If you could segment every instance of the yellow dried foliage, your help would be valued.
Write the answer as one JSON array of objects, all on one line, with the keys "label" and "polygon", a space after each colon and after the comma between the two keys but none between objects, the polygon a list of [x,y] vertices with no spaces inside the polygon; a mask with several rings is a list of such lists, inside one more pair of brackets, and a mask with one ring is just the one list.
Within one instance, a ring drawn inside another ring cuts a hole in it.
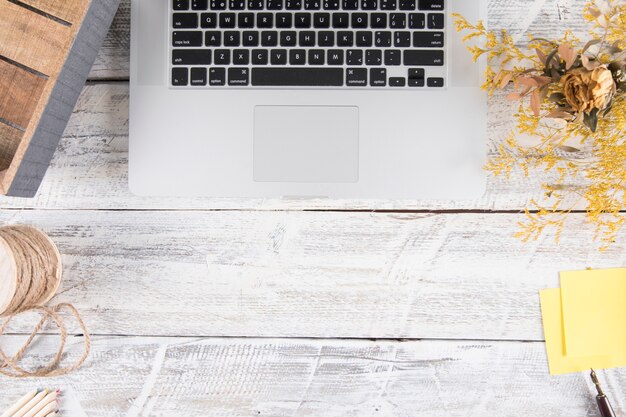
[{"label": "yellow dried foliage", "polygon": [[[541,171],[552,174],[550,182],[543,185],[546,193],[540,201],[532,201],[516,236],[525,241],[539,238],[546,229],[556,229],[557,242],[567,226],[570,212],[585,207],[587,221],[595,227],[596,235],[603,250],[613,241],[626,220],[622,211],[626,204],[626,94],[616,79],[617,91],[606,114],[602,109],[593,115],[577,114],[566,102],[560,80],[563,75],[575,68],[588,69],[626,61],[626,52],[621,50],[626,40],[626,4],[624,0],[595,0],[587,4],[583,17],[589,22],[592,41],[583,45],[573,33],[567,32],[558,40],[531,38],[525,46],[516,45],[511,36],[504,30],[495,31],[487,30],[482,22],[472,24],[460,15],[455,15],[456,30],[466,32],[464,38],[475,61],[485,56],[488,63],[483,88],[491,95],[497,90],[515,88],[507,98],[521,101],[516,114],[516,128],[499,144],[497,152],[486,165],[486,169],[495,175],[509,177],[514,169],[520,169],[528,176]],[[518,140],[523,136],[534,138],[533,145],[522,145]],[[592,116],[598,120],[589,121]]]}]

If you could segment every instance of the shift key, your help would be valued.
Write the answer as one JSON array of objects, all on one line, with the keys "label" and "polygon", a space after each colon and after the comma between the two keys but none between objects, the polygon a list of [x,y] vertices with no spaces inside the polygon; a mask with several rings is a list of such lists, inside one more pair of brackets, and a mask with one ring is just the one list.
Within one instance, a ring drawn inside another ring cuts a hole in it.
[{"label": "shift key", "polygon": [[441,50],[403,50],[403,57],[404,65],[411,66],[444,66],[444,52]]}]

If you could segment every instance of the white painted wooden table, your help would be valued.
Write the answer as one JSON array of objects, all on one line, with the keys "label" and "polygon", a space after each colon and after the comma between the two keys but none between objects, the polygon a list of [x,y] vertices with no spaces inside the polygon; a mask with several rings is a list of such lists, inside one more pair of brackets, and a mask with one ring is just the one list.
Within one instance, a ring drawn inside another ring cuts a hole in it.
[{"label": "white painted wooden table", "polygon": [[[83,312],[94,337],[93,353],[84,368],[66,377],[49,380],[0,380],[0,409],[34,386],[60,387],[65,391],[64,416],[121,416],[477,416],[597,416],[594,399],[587,375],[548,376],[537,290],[557,286],[559,269],[624,266],[625,232],[609,251],[600,254],[592,242],[593,232],[580,213],[572,214],[572,224],[558,248],[549,234],[537,242],[523,244],[511,237],[530,199],[541,195],[545,173],[535,173],[528,179],[517,174],[509,182],[491,178],[487,194],[481,200],[456,202],[380,201],[315,201],[137,198],[127,191],[129,2],[121,8],[37,198],[30,200],[1,198],[0,223],[30,223],[41,227],[59,243],[65,267],[65,280],[56,301],[72,302]],[[528,30],[541,36],[554,36],[567,27],[580,28],[581,0],[491,0],[489,22],[523,37]],[[511,106],[499,95],[490,101],[490,152],[511,126]],[[600,373],[617,412],[626,416],[626,370],[613,370]],[[30,324],[22,319],[2,341],[4,346],[15,348]],[[58,338],[51,334],[38,343],[36,361],[51,353]],[[70,357],[80,355],[80,336],[71,339]]]}]

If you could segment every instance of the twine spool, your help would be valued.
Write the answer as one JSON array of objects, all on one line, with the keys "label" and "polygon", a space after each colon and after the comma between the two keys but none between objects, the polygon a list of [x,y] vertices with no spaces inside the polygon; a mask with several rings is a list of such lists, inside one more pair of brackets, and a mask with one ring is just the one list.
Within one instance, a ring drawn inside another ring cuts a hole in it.
[{"label": "twine spool", "polygon": [[[19,225],[0,227],[0,317],[7,317],[0,328],[0,336],[2,336],[12,319],[18,315],[31,311],[37,312],[42,316],[24,344],[13,357],[8,357],[0,347],[0,374],[12,377],[45,376],[59,376],[74,370],[81,366],[87,358],[90,348],[90,338],[84,322],[75,308],[69,304],[61,304],[50,307],[43,306],[53,298],[61,283],[62,269],[61,256],[55,244],[45,233],[31,226]],[[61,342],[55,356],[48,364],[33,371],[26,370],[19,364],[36,336],[48,322],[54,323],[60,331]],[[75,318],[82,330],[85,338],[85,349],[83,354],[72,366],[60,367],[67,336],[67,331],[64,320],[59,313],[63,311],[68,312]]]}]

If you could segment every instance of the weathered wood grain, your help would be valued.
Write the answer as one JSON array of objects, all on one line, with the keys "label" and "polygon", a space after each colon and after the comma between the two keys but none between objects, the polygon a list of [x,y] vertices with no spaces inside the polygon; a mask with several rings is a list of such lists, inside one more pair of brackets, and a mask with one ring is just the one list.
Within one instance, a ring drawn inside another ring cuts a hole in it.
[{"label": "weathered wood grain", "polygon": [[[0,122],[0,172],[8,168],[11,162],[23,135],[23,131],[8,125]],[[0,178],[0,184],[2,181]],[[1,172],[0,176],[3,175]]]},{"label": "weathered wood grain", "polygon": [[84,14],[85,7],[88,5],[89,0],[21,0],[22,3],[29,5],[47,14],[72,24],[79,24]]},{"label": "weathered wood grain", "polygon": [[74,30],[70,27],[62,25],[55,21],[10,2],[3,0],[0,4],[0,40],[0,55],[47,75],[55,75],[66,56],[64,52],[73,40]]},{"label": "weathered wood grain", "polygon": [[19,126],[23,129],[27,127],[31,119],[43,92],[47,79],[26,70],[6,61],[0,60],[0,118]]},{"label": "weathered wood grain", "polygon": [[[494,28],[507,28],[522,43],[529,32],[542,37],[558,37],[568,28],[573,30],[577,33],[584,34],[588,27],[581,18],[583,8],[586,2],[579,0],[489,0],[489,25]],[[104,43],[90,76],[91,80],[106,79],[122,79],[127,80],[129,76],[130,0],[123,0],[108,36]]]},{"label": "weathered wood grain", "polygon": [[[64,280],[55,302],[71,301],[84,313],[92,333],[112,335],[222,336],[487,339],[542,340],[538,290],[558,286],[558,271],[591,267],[615,267],[624,265],[624,245],[618,243],[606,252],[599,252],[592,243],[593,233],[586,228],[581,215],[571,215],[570,231],[564,234],[559,247],[548,232],[541,241],[524,244],[512,237],[513,225],[524,217],[516,214],[460,214],[418,215],[351,213],[155,211],[25,211],[0,211],[1,224],[31,223],[48,232],[58,245],[64,259]],[[16,330],[26,331],[29,327],[20,321]]]},{"label": "weathered wood grain", "polygon": [[[330,341],[263,339],[259,340],[154,338],[99,338],[95,339],[93,355],[84,368],[64,378],[21,381],[0,379],[0,410],[35,386],[60,387],[64,390],[63,415],[75,417],[113,417],[132,416],[173,417],[240,416],[409,417],[560,416],[595,417],[597,413],[593,388],[585,373],[549,378],[543,343],[432,341],[395,342],[373,341]],[[618,415],[626,413],[626,398],[622,389],[626,383],[626,370],[600,371],[600,377]],[[49,337],[40,344],[38,360],[51,353],[56,339]],[[70,357],[80,353],[80,340],[72,340]],[[18,337],[11,337],[3,343],[16,347]]]}]

